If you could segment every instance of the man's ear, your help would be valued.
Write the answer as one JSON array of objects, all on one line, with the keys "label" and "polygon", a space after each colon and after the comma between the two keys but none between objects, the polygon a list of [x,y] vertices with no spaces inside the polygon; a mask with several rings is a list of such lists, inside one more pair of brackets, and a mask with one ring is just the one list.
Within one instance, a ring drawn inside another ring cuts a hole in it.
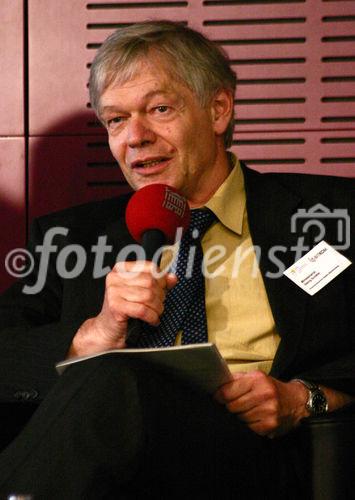
[{"label": "man's ear", "polygon": [[223,135],[227,128],[233,113],[234,105],[234,98],[231,92],[226,89],[218,90],[212,99],[211,104],[211,114],[213,122],[213,126],[214,130],[217,135]]}]

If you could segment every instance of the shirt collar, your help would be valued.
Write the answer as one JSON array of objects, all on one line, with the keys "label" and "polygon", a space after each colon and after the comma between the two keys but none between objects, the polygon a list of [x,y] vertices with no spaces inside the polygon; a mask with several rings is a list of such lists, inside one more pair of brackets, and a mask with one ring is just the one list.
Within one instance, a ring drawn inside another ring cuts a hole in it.
[{"label": "shirt collar", "polygon": [[246,202],[246,198],[243,175],[239,161],[234,154],[230,153],[233,168],[226,179],[214,194],[210,200],[206,203],[206,207],[210,209],[214,213],[221,223],[234,232],[240,235],[242,234],[243,220]]}]

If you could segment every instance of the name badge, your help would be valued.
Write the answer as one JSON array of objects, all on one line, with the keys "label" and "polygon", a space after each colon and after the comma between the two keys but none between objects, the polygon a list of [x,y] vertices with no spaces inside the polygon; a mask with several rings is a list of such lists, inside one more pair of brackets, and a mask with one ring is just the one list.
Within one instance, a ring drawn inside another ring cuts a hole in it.
[{"label": "name badge", "polygon": [[320,290],[349,266],[351,265],[351,261],[337,251],[324,241],[322,241],[305,255],[282,273],[286,276],[307,293],[313,295]]}]

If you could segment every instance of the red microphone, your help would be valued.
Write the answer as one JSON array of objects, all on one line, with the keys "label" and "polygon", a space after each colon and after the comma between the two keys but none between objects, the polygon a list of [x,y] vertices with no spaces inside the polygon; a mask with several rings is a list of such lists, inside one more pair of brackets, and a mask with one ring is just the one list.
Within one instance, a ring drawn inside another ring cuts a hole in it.
[{"label": "red microphone", "polygon": [[129,231],[133,238],[143,246],[146,256],[146,260],[152,260],[158,249],[164,245],[174,243],[178,228],[182,228],[182,234],[187,228],[190,221],[190,210],[186,200],[176,189],[164,184],[152,184],[146,186],[135,192],[129,201],[126,210],[126,223]]},{"label": "red microphone", "polygon": [[[161,184],[150,184],[135,192],[130,199],[126,209],[126,222],[129,232],[136,241],[142,245],[145,251],[146,260],[152,261],[157,252],[163,245],[174,243],[176,234],[178,228],[182,228],[182,234],[187,228],[190,221],[190,210],[186,199],[182,196],[173,188],[167,185]],[[141,324],[137,319],[130,318],[128,325],[128,330],[126,340],[127,347],[135,347],[138,342],[141,330]],[[161,252],[159,258],[154,260],[159,266]]]}]

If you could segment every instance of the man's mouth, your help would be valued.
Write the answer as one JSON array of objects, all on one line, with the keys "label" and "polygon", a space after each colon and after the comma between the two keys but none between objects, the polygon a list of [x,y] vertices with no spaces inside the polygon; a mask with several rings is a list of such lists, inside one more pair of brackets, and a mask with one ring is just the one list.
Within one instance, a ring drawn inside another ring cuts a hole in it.
[{"label": "man's mouth", "polygon": [[168,158],[162,157],[163,158],[155,159],[140,161],[136,161],[132,163],[132,168],[140,168],[142,169],[150,167],[154,167],[168,160]]}]

